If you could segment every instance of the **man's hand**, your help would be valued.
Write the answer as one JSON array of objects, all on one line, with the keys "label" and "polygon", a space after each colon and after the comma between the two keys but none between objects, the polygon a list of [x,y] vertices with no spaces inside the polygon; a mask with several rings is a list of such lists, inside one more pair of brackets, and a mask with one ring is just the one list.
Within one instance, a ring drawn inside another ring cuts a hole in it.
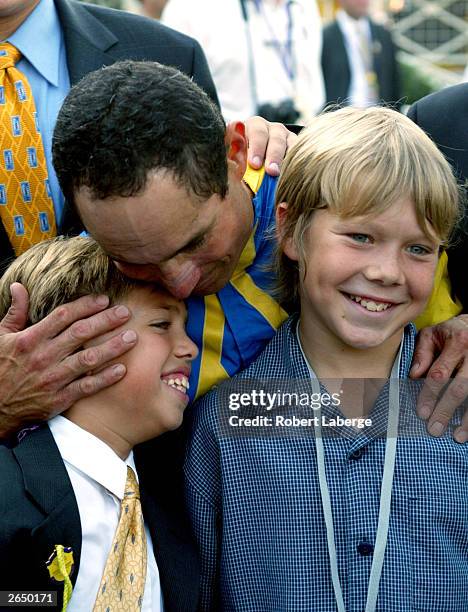
[{"label": "man's hand", "polygon": [[28,310],[28,293],[21,284],[15,283],[11,285],[12,305],[0,325],[0,437],[5,437],[13,433],[27,423],[46,419],[66,409],[81,398],[91,395],[121,379],[126,371],[122,363],[104,367],[108,362],[120,356],[136,344],[136,333],[131,330],[124,331],[100,345],[80,350],[84,343],[125,323],[131,317],[128,309],[122,305],[107,309],[109,299],[105,296],[92,297],[87,296],[57,308],[39,323],[25,329]]},{"label": "man's hand", "polygon": [[[418,399],[417,413],[422,418],[428,421],[428,430],[431,435],[440,436],[445,430],[454,412],[468,396],[468,315],[462,315],[433,327],[422,329],[419,335],[410,376],[414,378],[419,378],[426,374],[426,381]],[[461,424],[454,432],[454,439],[461,443],[468,441],[468,411],[466,411]],[[454,377],[440,399],[439,394],[441,390],[449,381],[450,377]],[[436,360],[434,357],[440,353]]]},{"label": "man's hand", "polygon": [[282,123],[271,123],[261,117],[257,116],[245,120],[246,135],[248,144],[248,162],[253,168],[258,169],[264,164],[266,172],[273,176],[279,175],[281,165],[286,153],[287,149],[293,145],[297,138],[296,134],[292,133]]}]

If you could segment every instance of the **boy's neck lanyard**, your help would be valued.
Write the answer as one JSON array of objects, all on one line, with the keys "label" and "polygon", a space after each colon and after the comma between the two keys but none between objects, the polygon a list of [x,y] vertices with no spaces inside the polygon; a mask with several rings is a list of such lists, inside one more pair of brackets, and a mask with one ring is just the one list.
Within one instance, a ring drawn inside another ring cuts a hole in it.
[{"label": "boy's neck lanyard", "polygon": [[[390,374],[389,409],[384,467],[381,490],[378,524],[368,588],[365,612],[371,612],[375,611],[388,535],[391,501],[395,464],[399,415],[399,375],[403,340]],[[322,507],[326,524],[327,540],[332,580],[338,612],[345,612],[344,599],[339,577],[330,494],[326,476],[325,459],[321,425],[321,407],[318,408],[315,428],[316,450]],[[300,339],[298,322],[296,332],[299,346],[310,373],[312,384],[313,393],[321,393],[320,383],[309,363],[302,347]]]}]

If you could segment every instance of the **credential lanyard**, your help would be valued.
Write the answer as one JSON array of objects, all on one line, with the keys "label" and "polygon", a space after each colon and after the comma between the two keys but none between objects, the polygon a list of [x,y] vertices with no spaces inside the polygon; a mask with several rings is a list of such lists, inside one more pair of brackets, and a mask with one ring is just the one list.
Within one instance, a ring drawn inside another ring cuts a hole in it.
[{"label": "credential lanyard", "polygon": [[[391,501],[395,464],[399,415],[399,374],[403,342],[401,342],[399,351],[392,368],[390,380],[389,407],[384,468],[382,481],[378,522],[373,558],[369,580],[365,612],[371,612],[375,611],[388,535]],[[321,425],[321,408],[320,406],[314,428],[320,490],[327,535],[327,541],[333,585],[338,612],[345,612],[343,594],[339,577],[330,494],[326,476],[325,459]],[[308,367],[312,382],[312,389],[314,393],[321,393],[319,380],[309,364],[302,347],[300,340],[298,321],[297,330],[297,337],[302,354]]]},{"label": "credential lanyard", "polygon": [[286,43],[283,51],[283,45],[277,36],[265,12],[263,0],[255,0],[255,4],[258,12],[262,15],[264,21],[270,33],[275,48],[287,75],[291,82],[294,82],[296,73],[293,50],[292,39],[293,22],[291,6],[291,0],[286,0],[287,24],[287,34]]}]

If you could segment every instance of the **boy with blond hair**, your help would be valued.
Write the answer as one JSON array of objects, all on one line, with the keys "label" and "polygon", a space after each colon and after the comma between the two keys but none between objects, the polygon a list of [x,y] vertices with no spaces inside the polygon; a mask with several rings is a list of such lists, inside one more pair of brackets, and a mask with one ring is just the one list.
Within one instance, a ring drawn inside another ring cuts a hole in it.
[{"label": "boy with blond hair", "polygon": [[287,155],[276,193],[279,295],[282,305],[295,314],[288,319],[258,359],[238,377],[212,391],[194,410],[193,433],[186,460],[186,494],[194,531],[202,551],[201,610],[341,612],[423,610],[465,611],[468,598],[468,446],[455,443],[448,434],[439,439],[429,437],[414,412],[416,391],[406,385],[416,337],[413,322],[422,313],[432,290],[437,264],[459,213],[457,186],[448,163],[425,134],[407,118],[386,108],[344,109],[317,117]]},{"label": "boy with blond hair", "polygon": [[[156,285],[125,278],[91,238],[76,237],[37,244],[13,262],[0,281],[0,319],[9,308],[11,283],[20,281],[30,293],[29,324],[35,324],[66,302],[87,294],[108,295],[111,304],[123,304],[133,312],[128,326],[139,333],[138,345],[123,357],[127,375],[118,383],[76,403],[64,413],[38,428],[23,433],[21,441],[12,448],[0,447],[0,590],[21,591],[16,603],[54,604],[54,608],[72,611],[139,610],[156,611],[165,610],[194,609],[188,603],[189,595],[181,592],[180,585],[192,579],[196,554],[185,537],[182,512],[159,488],[171,457],[153,448],[151,481],[143,485],[140,498],[136,464],[141,467],[141,452],[133,454],[134,446],[180,426],[188,399],[187,392],[191,362],[198,350],[185,333],[186,310],[184,304]],[[22,599],[24,591],[39,591],[45,599]]]}]

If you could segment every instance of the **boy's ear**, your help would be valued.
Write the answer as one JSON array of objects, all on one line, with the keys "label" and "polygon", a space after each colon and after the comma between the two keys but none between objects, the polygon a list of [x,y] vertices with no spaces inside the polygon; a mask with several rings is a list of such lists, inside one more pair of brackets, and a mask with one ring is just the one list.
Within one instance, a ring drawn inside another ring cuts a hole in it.
[{"label": "boy's ear", "polygon": [[225,137],[225,142],[227,150],[227,154],[228,162],[233,162],[229,165],[234,167],[235,175],[241,180],[243,177],[246,169],[247,161],[247,140],[245,134],[245,127],[243,123],[239,121],[229,122],[226,128]]},{"label": "boy's ear", "polygon": [[281,202],[276,209],[276,226],[277,238],[282,246],[282,250],[288,258],[294,261],[299,261],[299,254],[295,244],[294,238],[291,235],[284,239],[286,223],[288,211],[288,204],[285,202]]}]

